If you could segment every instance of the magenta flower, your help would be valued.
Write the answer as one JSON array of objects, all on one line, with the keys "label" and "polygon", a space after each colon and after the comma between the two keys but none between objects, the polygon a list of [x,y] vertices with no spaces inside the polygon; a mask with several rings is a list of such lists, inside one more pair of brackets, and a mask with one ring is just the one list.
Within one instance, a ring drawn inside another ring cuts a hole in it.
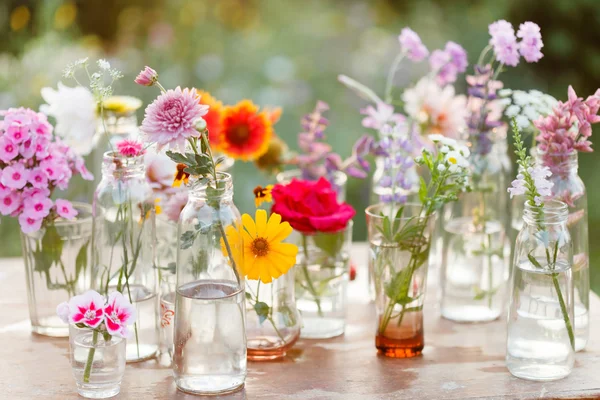
[{"label": "magenta flower", "polygon": [[522,38],[518,48],[520,54],[524,57],[527,62],[538,62],[544,55],[540,51],[543,46],[543,44],[539,25],[529,21],[521,24],[517,33],[517,37]]},{"label": "magenta flower", "polygon": [[158,75],[156,71],[151,68],[147,66],[145,66],[144,70],[141,71],[135,79],[135,83],[145,86],[152,86],[156,83],[158,79]]},{"label": "magenta flower", "polygon": [[504,20],[500,20],[489,25],[489,32],[491,36],[490,43],[493,47],[496,58],[500,63],[511,66],[516,66],[519,62],[519,58],[520,58],[518,49],[517,40],[514,33],[514,29],[510,23]]},{"label": "magenta flower", "polygon": [[38,231],[41,227],[42,221],[43,223],[43,218],[36,219],[24,213],[23,213],[18,216],[18,220],[21,228],[21,231],[26,234]]},{"label": "magenta flower", "polygon": [[32,158],[35,154],[36,150],[34,141],[31,137],[21,143],[19,147],[19,152],[23,158],[29,159]]},{"label": "magenta flower", "polygon": [[19,144],[25,140],[29,139],[30,136],[28,123],[25,124],[21,123],[15,122],[10,124],[6,130],[5,134],[14,144]]},{"label": "magenta flower", "polygon": [[401,124],[405,122],[406,118],[401,114],[394,113],[394,106],[381,102],[376,105],[377,109],[370,105],[360,110],[361,115],[367,115],[362,121],[363,127],[379,130],[386,124]]},{"label": "magenta flower", "polygon": [[7,167],[2,171],[2,175],[0,178],[0,183],[7,187],[15,189],[22,189],[27,183],[29,175],[29,171],[20,163],[16,163],[12,165]]},{"label": "magenta flower", "polygon": [[0,213],[3,215],[10,215],[18,209],[22,205],[20,194],[14,191],[9,191],[9,192],[0,197]]},{"label": "magenta flower", "polygon": [[145,117],[142,124],[141,129],[146,136],[149,142],[156,142],[159,148],[168,145],[172,148],[184,148],[185,140],[191,137],[199,137],[200,133],[196,130],[196,121],[208,113],[208,106],[199,104],[199,97],[195,89],[182,89],[178,87],[174,90],[169,90],[161,95],[151,104],[145,109]]},{"label": "magenta flower", "polygon": [[128,157],[136,157],[144,154],[143,144],[135,140],[124,139],[116,144],[118,152],[123,156]]},{"label": "magenta flower", "polygon": [[35,153],[36,158],[41,160],[42,159],[46,158],[48,155],[48,149],[49,141],[46,139],[42,137],[38,137],[34,145]]},{"label": "magenta flower", "polygon": [[24,206],[23,214],[34,219],[41,219],[47,216],[52,208],[53,204],[52,200],[47,197],[40,195],[35,195],[37,196],[25,198],[23,202]]},{"label": "magenta flower", "polygon": [[108,303],[104,308],[105,321],[107,330],[109,334],[124,338],[127,338],[129,333],[127,327],[127,325],[134,323],[136,316],[135,307],[119,292],[112,292],[109,296]]},{"label": "magenta flower", "polygon": [[28,180],[34,188],[43,188],[48,186],[48,180],[46,175],[44,171],[40,168],[34,168],[34,169],[30,171],[29,177]]},{"label": "magenta flower", "polygon": [[58,306],[57,305],[56,312],[59,317],[63,322],[68,324],[69,322],[70,311],[69,306],[67,302],[62,302]]},{"label": "magenta flower", "polygon": [[17,157],[19,153],[19,146],[17,145],[10,139],[6,136],[0,136],[0,158],[3,162],[7,163]]},{"label": "magenta flower", "polygon": [[72,203],[66,200],[62,199],[57,199],[55,202],[56,210],[57,214],[61,217],[70,220],[76,217],[79,212],[73,207]]},{"label": "magenta flower", "polygon": [[406,53],[407,57],[413,61],[417,62],[421,61],[428,56],[429,52],[425,45],[422,42],[418,34],[409,28],[407,27],[402,29],[401,33],[398,38],[401,48],[402,52]]},{"label": "magenta flower", "polygon": [[91,289],[80,295],[72,297],[69,301],[69,312],[70,310],[69,320],[71,323],[78,324],[80,323],[91,328],[97,328],[104,320],[104,297]]}]

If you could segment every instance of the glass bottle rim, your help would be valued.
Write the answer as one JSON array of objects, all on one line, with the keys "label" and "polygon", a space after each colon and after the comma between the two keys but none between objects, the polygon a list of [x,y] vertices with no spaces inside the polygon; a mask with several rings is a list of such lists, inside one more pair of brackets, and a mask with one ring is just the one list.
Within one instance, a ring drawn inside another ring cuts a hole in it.
[{"label": "glass bottle rim", "polygon": [[111,163],[118,159],[122,164],[127,167],[131,167],[135,166],[144,165],[144,154],[136,156],[124,156],[120,154],[116,151],[106,151],[103,155],[103,163]]},{"label": "glass bottle rim", "polygon": [[566,203],[552,198],[545,198],[543,201],[543,220],[541,221],[537,220],[538,215],[537,206],[533,205],[530,200],[526,200],[523,215],[524,221],[531,224],[536,223],[550,224],[566,223],[568,216],[568,207]]},{"label": "glass bottle rim", "polygon": [[[190,176],[188,182],[184,185],[189,189],[190,193],[197,193],[205,191],[207,188],[209,183],[214,183],[215,179],[211,176],[207,177],[194,176]],[[221,195],[225,194],[233,190],[233,186],[232,177],[230,173],[217,170],[216,174],[217,176],[217,181],[226,185],[222,189]]]}]

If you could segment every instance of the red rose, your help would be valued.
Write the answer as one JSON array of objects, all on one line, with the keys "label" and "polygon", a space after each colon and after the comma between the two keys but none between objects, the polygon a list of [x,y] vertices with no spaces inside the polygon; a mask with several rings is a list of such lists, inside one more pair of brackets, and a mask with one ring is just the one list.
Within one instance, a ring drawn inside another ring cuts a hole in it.
[{"label": "red rose", "polygon": [[318,181],[307,181],[294,179],[287,185],[276,184],[272,190],[273,203],[272,212],[281,215],[283,221],[289,222],[294,229],[305,234],[320,232],[331,233],[343,230],[355,214],[355,210],[347,203],[338,203],[337,194],[328,181],[321,177]]}]

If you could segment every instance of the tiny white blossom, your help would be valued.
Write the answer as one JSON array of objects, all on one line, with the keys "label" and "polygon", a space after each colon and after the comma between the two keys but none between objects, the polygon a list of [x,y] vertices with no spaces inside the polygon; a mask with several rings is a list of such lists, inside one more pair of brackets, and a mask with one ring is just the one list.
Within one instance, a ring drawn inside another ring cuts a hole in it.
[{"label": "tiny white blossom", "polygon": [[97,62],[99,68],[103,70],[110,70],[110,63],[104,59],[99,59]]},{"label": "tiny white blossom", "polygon": [[513,91],[511,89],[507,88],[504,88],[500,90],[498,92],[499,96],[506,97],[511,95]]},{"label": "tiny white blossom", "polygon": [[531,122],[526,116],[522,115],[518,115],[515,119],[516,122],[518,127],[522,129],[528,128],[531,124]]},{"label": "tiny white blossom", "polygon": [[443,135],[439,134],[432,134],[428,135],[428,137],[431,141],[435,143],[438,142],[443,141],[441,140],[445,138]]},{"label": "tiny white blossom", "polygon": [[445,145],[440,148],[440,152],[444,154],[448,153],[450,150],[448,146]]},{"label": "tiny white blossom", "polygon": [[505,113],[506,116],[510,118],[517,116],[520,113],[521,109],[518,105],[514,105],[514,104],[506,108]]},{"label": "tiny white blossom", "polygon": [[444,172],[446,170],[446,166],[443,164],[438,164],[437,168],[439,172]]}]

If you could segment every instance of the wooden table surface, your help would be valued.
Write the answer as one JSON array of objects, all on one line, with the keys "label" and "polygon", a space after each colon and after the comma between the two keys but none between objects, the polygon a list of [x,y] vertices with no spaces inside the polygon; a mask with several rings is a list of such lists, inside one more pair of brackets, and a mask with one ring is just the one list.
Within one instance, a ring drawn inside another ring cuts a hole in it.
[{"label": "wooden table surface", "polygon": [[[512,377],[505,366],[505,318],[486,324],[457,324],[440,318],[435,306],[435,287],[429,286],[425,312],[425,348],[422,356],[412,359],[390,359],[377,355],[374,345],[375,320],[373,304],[369,304],[366,292],[366,244],[355,244],[353,258],[359,266],[358,279],[350,284],[346,335],[328,340],[300,340],[284,360],[277,362],[249,362],[246,388],[237,394],[212,398],[219,399],[327,400],[448,399],[496,399],[581,398],[600,399],[600,326],[595,322],[600,313],[600,299],[592,294],[591,333],[587,351],[577,353],[574,372],[563,380],[545,383],[529,382]],[[42,337],[30,333],[26,300],[25,275],[21,259],[0,259],[0,399],[78,399],[68,357],[68,340]],[[163,368],[154,360],[127,366],[120,394],[115,399],[189,399],[198,398],[177,391],[173,382],[170,369]]]}]

